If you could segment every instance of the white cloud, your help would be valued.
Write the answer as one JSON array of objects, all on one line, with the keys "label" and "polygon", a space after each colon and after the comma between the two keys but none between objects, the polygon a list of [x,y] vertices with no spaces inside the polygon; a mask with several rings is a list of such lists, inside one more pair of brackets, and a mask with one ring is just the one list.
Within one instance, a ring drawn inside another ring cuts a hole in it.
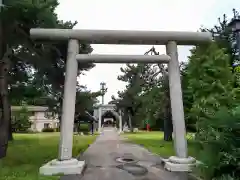
[{"label": "white cloud", "polygon": [[[237,4],[237,1],[233,1],[229,0],[229,2],[213,0],[141,0],[88,0],[84,1],[76,0],[59,0],[60,4],[59,8],[57,10],[59,17],[64,20],[77,20],[78,24],[75,28],[84,29],[103,29],[134,30],[162,30],[185,31],[196,31],[204,24],[211,25],[216,22],[217,17],[222,15],[222,11],[219,11],[219,7],[230,10]],[[97,64],[97,66],[79,78],[82,85],[87,85],[90,90],[97,91],[100,87],[100,82],[105,81],[108,88],[108,92],[105,98],[105,102],[110,100],[111,95],[116,95],[117,90],[122,90],[124,87],[124,83],[117,81],[117,75],[119,75],[121,65]],[[152,46],[137,46],[103,45],[92,45],[94,49],[93,53],[116,54],[142,54]],[[189,47],[179,47],[179,61],[186,60],[189,53]],[[157,46],[157,49],[165,53],[164,47]],[[229,4],[228,8],[222,5]]]}]

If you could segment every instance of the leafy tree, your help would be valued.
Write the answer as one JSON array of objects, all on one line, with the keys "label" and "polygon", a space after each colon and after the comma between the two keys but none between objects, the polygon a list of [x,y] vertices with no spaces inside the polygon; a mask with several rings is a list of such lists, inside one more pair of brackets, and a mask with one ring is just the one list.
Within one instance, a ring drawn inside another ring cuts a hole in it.
[{"label": "leafy tree", "polygon": [[[119,92],[118,104],[125,107],[131,114],[133,121],[134,125],[137,125],[138,127],[145,128],[145,123],[146,119],[150,121],[148,122],[153,129],[159,129],[164,125],[165,135],[164,140],[172,140],[172,126],[170,104],[169,91],[169,87],[167,68],[160,64],[155,65],[147,64],[141,64],[133,65],[127,64],[127,68],[121,68],[122,75],[118,77],[118,79],[127,83],[126,89],[122,92]],[[155,55],[159,54],[153,46],[146,54],[151,52]]]},{"label": "leafy tree", "polygon": [[93,92],[87,91],[86,89],[83,91],[78,91],[76,95],[76,113],[82,113],[86,111],[93,111],[93,109],[94,105],[98,102],[97,99],[98,96],[101,96],[101,92],[100,91],[98,92]]},{"label": "leafy tree", "polygon": [[[168,71],[167,67],[162,64],[157,65],[158,69],[154,71],[153,76],[156,77],[155,80],[154,84],[153,84],[149,86],[151,90],[150,92],[154,95],[146,98],[151,100],[152,101],[149,105],[155,112],[156,113],[152,112],[155,116],[151,118],[155,119],[155,124],[159,130],[159,127],[163,127],[164,133],[164,140],[167,141],[171,141],[172,139],[173,125],[172,126],[171,106],[170,97],[169,84]],[[159,55],[159,52],[156,52],[155,48],[153,47],[146,53],[150,52],[155,55]]]},{"label": "leafy tree", "polygon": [[118,76],[118,80],[120,80],[128,83],[126,87],[126,90],[122,92],[118,92],[118,95],[121,100],[120,101],[120,105],[125,108],[125,113],[123,114],[129,114],[128,119],[129,119],[128,123],[130,127],[131,131],[133,131],[133,126],[140,123],[139,122],[137,116],[135,116],[142,105],[142,103],[139,97],[143,91],[147,86],[145,85],[146,81],[145,74],[147,70],[149,65],[145,64],[139,64],[135,65],[127,64],[127,68],[122,68],[120,69],[123,74],[123,75]]},{"label": "leafy tree", "polygon": [[183,63],[181,74],[182,83],[183,101],[184,108],[185,122],[187,130],[190,131],[196,132],[196,121],[195,117],[191,116],[190,114],[191,108],[192,110],[193,100],[193,95],[194,97],[192,90],[187,86],[189,86],[189,82],[192,78],[188,72],[189,64],[190,64],[189,62],[184,64]]},{"label": "leafy tree", "polygon": [[202,28],[202,31],[208,31],[212,33],[214,39],[220,48],[224,48],[225,51],[228,55],[229,53],[229,63],[231,67],[234,64],[239,62],[238,55],[237,38],[237,34],[232,29],[229,25],[229,24],[232,20],[239,19],[239,14],[234,8],[233,10],[233,16],[232,18],[228,18],[225,13],[222,18],[218,18],[219,23],[212,28]]},{"label": "leafy tree", "polygon": [[[214,42],[204,46],[198,46],[191,51],[192,55],[190,56],[188,65],[187,66],[186,76],[188,81],[188,89],[189,94],[192,94],[192,106],[189,112],[189,116],[196,119],[197,128],[196,139],[200,144],[201,153],[199,158],[203,161],[206,167],[202,169],[202,174],[206,180],[226,174],[233,175],[228,170],[236,166],[234,160],[232,159],[235,155],[235,151],[231,151],[225,147],[227,146],[236,145],[229,139],[231,133],[235,133],[239,130],[232,129],[234,123],[237,129],[238,117],[233,117],[229,113],[233,108],[239,104],[239,89],[234,87],[234,74],[232,73],[232,69],[229,65],[230,58],[224,49],[220,48],[216,42]],[[207,159],[203,157],[212,157]],[[230,138],[233,138],[232,134]]]},{"label": "leafy tree", "polygon": [[239,66],[240,61],[239,56],[238,40],[238,36],[237,32],[232,30],[231,23],[232,21],[239,20],[240,18],[239,12],[234,9],[233,10],[233,17],[229,18],[228,18],[225,13],[222,18],[218,18],[219,23],[212,28],[203,28],[200,30],[204,31],[208,31],[212,33],[214,39],[218,45],[219,47],[224,48],[225,52],[229,55],[230,60],[229,61],[229,66],[232,67],[232,71],[235,75],[234,84],[235,87],[239,87],[239,83],[240,73],[236,71],[235,72],[235,68]]},{"label": "leafy tree", "polygon": [[188,89],[193,95],[193,105],[191,110],[191,114],[196,118],[198,123],[205,119],[207,119],[213,115],[219,108],[224,106],[230,109],[236,103],[237,93],[238,89],[233,88],[234,77],[231,70],[229,66],[229,56],[223,51],[225,50],[220,49],[216,43],[212,43],[206,46],[200,46],[192,50],[192,54],[189,60],[188,69],[187,74],[189,78],[189,84]]},{"label": "leafy tree", "polygon": [[[67,42],[62,42],[32,41],[29,36],[29,32],[30,28],[65,28],[72,29],[76,23],[66,22],[58,20],[57,16],[54,12],[58,4],[57,0],[47,0],[34,3],[30,0],[22,1],[13,1],[7,1],[1,14],[0,22],[2,23],[1,30],[1,43],[3,48],[0,54],[1,58],[0,74],[2,78],[0,80],[0,92],[1,96],[0,101],[1,109],[0,142],[1,146],[0,151],[0,158],[5,156],[7,144],[7,133],[12,131],[8,131],[10,120],[10,105],[8,97],[8,91],[15,96],[10,99],[13,102],[17,104],[21,101],[22,97],[17,94],[17,90],[26,90],[29,92],[27,96],[32,96],[27,98],[37,104],[49,104],[50,108],[60,113],[64,81],[65,62],[67,54]],[[88,53],[92,51],[91,45],[81,44],[79,48],[81,53]],[[79,72],[93,67],[93,64],[89,63],[81,63],[79,66]],[[38,97],[42,101],[35,102]]]}]

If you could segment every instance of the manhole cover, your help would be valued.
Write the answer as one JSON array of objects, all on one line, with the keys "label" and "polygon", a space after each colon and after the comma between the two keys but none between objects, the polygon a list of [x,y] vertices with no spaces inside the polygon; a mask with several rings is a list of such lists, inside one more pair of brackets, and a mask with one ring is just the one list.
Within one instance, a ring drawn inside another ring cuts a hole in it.
[{"label": "manhole cover", "polygon": [[126,163],[132,163],[137,161],[131,158],[117,158],[116,160],[117,162]]},{"label": "manhole cover", "polygon": [[131,175],[140,176],[145,175],[148,171],[146,168],[136,164],[123,164],[125,165],[121,165],[117,167],[128,172],[129,173],[133,174]]}]

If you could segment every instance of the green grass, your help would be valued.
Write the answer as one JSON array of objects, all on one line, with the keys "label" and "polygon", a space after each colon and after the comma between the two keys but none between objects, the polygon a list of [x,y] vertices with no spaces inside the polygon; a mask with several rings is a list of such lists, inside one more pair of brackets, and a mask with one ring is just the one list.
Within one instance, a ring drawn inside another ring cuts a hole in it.
[{"label": "green grass", "polygon": [[[142,132],[132,133],[128,133],[124,134],[124,137],[127,137],[129,141],[143,146],[147,149],[154,153],[155,153],[165,158],[170,156],[175,155],[173,144],[173,142],[167,142],[163,140],[163,132],[148,132],[140,131]],[[193,140],[188,140],[188,147],[188,152],[190,156],[196,157],[197,152],[196,143],[195,144]],[[190,138],[190,134],[189,137],[188,139]]]},{"label": "green grass", "polygon": [[[40,176],[38,173],[40,166],[49,161],[58,157],[58,153],[59,133],[41,133],[37,134],[14,134],[14,141],[9,143],[7,157],[0,161],[0,180],[55,180],[60,178],[56,176]],[[88,146],[90,144],[95,140],[96,136],[74,136],[73,151],[73,156],[76,156],[80,153],[84,151]]]}]

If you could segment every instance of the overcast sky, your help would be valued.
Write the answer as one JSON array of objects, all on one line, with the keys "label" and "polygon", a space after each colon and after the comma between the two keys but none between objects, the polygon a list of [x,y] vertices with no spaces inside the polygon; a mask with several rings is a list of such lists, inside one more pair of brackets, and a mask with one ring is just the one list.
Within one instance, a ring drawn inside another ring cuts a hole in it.
[{"label": "overcast sky", "polygon": [[[60,5],[57,10],[60,19],[65,20],[78,21],[78,25],[74,28],[79,29],[98,29],[121,30],[155,30],[186,31],[197,31],[201,26],[210,27],[217,23],[217,19],[225,13],[231,15],[233,7],[234,8],[240,7],[240,0],[83,0],[59,0]],[[117,80],[117,77],[120,73],[121,64],[98,64],[83,76],[79,78],[80,83],[87,86],[90,91],[98,91],[100,87],[100,82],[104,81],[107,85],[108,91],[105,97],[105,102],[111,101],[111,95],[117,95],[117,91],[125,89],[125,84]],[[92,45],[94,54],[144,54],[152,46],[108,45]],[[179,47],[179,61],[186,61],[188,56],[190,47]],[[156,46],[157,50],[161,52],[160,54],[165,53],[165,46]]]}]

